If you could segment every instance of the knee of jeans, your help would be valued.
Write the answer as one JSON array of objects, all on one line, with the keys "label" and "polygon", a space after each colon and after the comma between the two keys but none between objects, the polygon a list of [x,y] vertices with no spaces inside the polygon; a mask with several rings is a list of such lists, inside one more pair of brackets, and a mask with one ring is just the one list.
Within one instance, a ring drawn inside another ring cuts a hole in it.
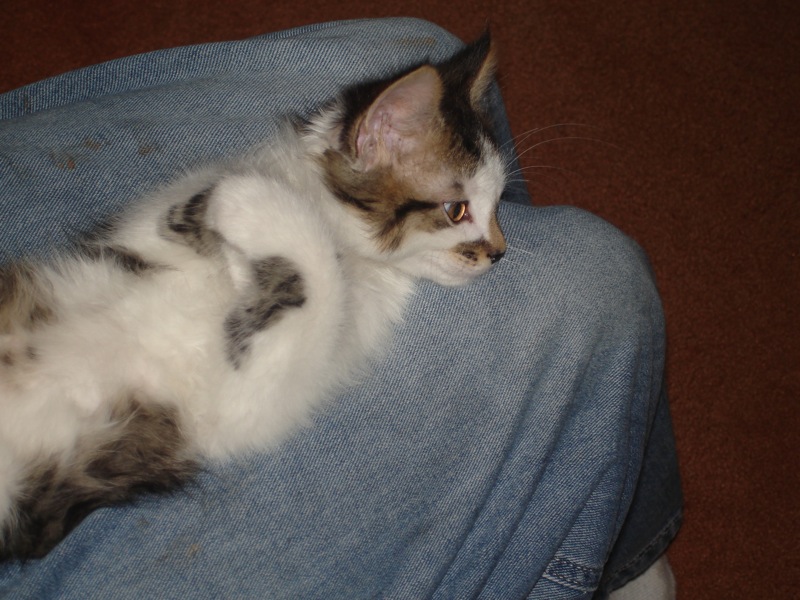
[{"label": "knee of jeans", "polygon": [[552,292],[567,314],[572,313],[573,318],[584,318],[616,328],[624,328],[638,324],[661,327],[663,319],[661,304],[650,262],[639,244],[611,224],[586,211],[571,207],[555,207],[549,210],[549,226],[556,236],[548,250],[551,254],[551,281],[554,285]]},{"label": "knee of jeans", "polygon": [[426,43],[431,46],[438,44],[443,46],[445,52],[451,52],[463,45],[459,38],[440,26],[430,21],[416,17],[390,17],[366,21],[372,26],[382,29],[386,29],[389,38],[395,38],[395,43],[405,44],[409,46],[419,45]]}]

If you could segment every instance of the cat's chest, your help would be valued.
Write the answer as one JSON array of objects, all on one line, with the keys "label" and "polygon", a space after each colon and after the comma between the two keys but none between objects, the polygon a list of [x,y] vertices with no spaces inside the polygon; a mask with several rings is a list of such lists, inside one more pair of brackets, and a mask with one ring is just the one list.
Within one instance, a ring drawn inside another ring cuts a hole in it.
[{"label": "cat's chest", "polygon": [[361,259],[343,260],[343,269],[347,282],[349,301],[349,318],[355,343],[368,353],[379,351],[386,342],[393,325],[401,321],[406,306],[414,288],[414,281],[399,270]]}]

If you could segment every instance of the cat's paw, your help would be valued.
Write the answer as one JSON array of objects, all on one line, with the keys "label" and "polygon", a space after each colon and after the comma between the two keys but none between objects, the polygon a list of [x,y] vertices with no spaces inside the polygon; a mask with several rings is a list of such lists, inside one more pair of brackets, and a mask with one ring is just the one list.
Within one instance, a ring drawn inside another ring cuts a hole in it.
[{"label": "cat's paw", "polygon": [[213,189],[208,189],[194,195],[186,202],[173,205],[168,209],[160,228],[162,236],[170,240],[190,246],[201,255],[208,256],[215,254],[219,251],[221,240],[216,231],[208,225],[206,218],[210,202],[211,204]]}]

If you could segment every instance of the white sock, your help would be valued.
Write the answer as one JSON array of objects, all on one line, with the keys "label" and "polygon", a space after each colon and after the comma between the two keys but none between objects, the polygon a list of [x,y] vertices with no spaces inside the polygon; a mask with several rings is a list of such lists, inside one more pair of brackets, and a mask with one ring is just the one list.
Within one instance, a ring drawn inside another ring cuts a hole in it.
[{"label": "white sock", "polygon": [[610,600],[674,600],[676,596],[676,582],[665,553],[659,558],[646,571],[617,590],[613,591],[610,595]]}]

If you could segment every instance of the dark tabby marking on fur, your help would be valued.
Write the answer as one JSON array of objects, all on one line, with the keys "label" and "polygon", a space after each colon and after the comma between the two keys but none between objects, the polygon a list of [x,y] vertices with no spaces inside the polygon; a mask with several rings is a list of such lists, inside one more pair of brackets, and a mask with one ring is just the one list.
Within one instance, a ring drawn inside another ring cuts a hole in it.
[{"label": "dark tabby marking on fur", "polygon": [[394,220],[397,224],[403,221],[412,213],[417,212],[423,212],[441,208],[438,203],[419,200],[411,198],[394,208]]},{"label": "dark tabby marking on fur", "polygon": [[30,346],[27,346],[24,351],[11,350],[7,350],[0,352],[0,366],[11,368],[23,363],[27,361],[29,363],[36,361],[38,358],[38,354],[34,348]]},{"label": "dark tabby marking on fur", "polygon": [[123,247],[110,245],[108,246],[102,246],[90,244],[80,246],[80,251],[81,255],[89,259],[99,261],[110,261],[117,267],[126,272],[136,275],[142,275],[148,272],[158,269],[158,265],[149,262],[134,252]]},{"label": "dark tabby marking on fur", "polygon": [[108,215],[94,222],[90,229],[79,234],[76,241],[79,249],[92,245],[100,246],[107,245],[117,231],[120,220],[119,215]]},{"label": "dark tabby marking on fur", "polygon": [[[393,250],[399,246],[403,239],[407,227],[411,227],[421,231],[436,231],[450,226],[449,222],[442,211],[441,206],[437,203],[410,199],[394,208],[393,213],[387,214],[378,233],[379,238],[383,240],[386,247]],[[413,218],[414,224],[409,223]]]},{"label": "dark tabby marking on fur", "polygon": [[165,238],[185,244],[191,247],[199,254],[203,256],[211,256],[218,251],[221,241],[219,234],[208,228],[205,222],[205,217],[212,190],[210,189],[194,195],[186,204],[171,206],[166,215],[165,226],[162,230],[162,234]]},{"label": "dark tabby marking on fur", "polygon": [[251,265],[253,280],[250,290],[245,293],[238,306],[228,314],[224,324],[226,336],[228,359],[234,367],[238,369],[249,349],[252,336],[275,323],[283,316],[285,309],[302,307],[306,300],[304,283],[300,273],[292,262],[284,257],[274,256],[255,262]]},{"label": "dark tabby marking on fur", "polygon": [[0,560],[38,558],[44,556],[90,513],[101,507],[129,503],[145,493],[163,494],[175,491],[190,481],[199,469],[197,463],[188,457],[185,440],[179,425],[176,408],[130,398],[117,406],[109,420],[110,424],[101,437],[77,447],[71,458],[62,462],[53,457],[40,460],[33,464],[17,498],[17,518],[12,528],[8,523],[0,534]]},{"label": "dark tabby marking on fur", "polygon": [[494,67],[494,60],[491,54],[491,41],[487,31],[481,38],[441,65],[439,69],[444,88],[443,99],[440,106],[442,114],[452,138],[452,147],[461,148],[478,161],[482,155],[481,140],[486,139],[496,148],[498,148],[486,110],[480,103],[490,83]]},{"label": "dark tabby marking on fur", "polygon": [[20,263],[12,265],[0,265],[0,333],[10,333],[16,328],[32,329],[41,324],[51,321],[54,317],[54,304],[48,290],[40,285],[33,267],[24,263]]}]

